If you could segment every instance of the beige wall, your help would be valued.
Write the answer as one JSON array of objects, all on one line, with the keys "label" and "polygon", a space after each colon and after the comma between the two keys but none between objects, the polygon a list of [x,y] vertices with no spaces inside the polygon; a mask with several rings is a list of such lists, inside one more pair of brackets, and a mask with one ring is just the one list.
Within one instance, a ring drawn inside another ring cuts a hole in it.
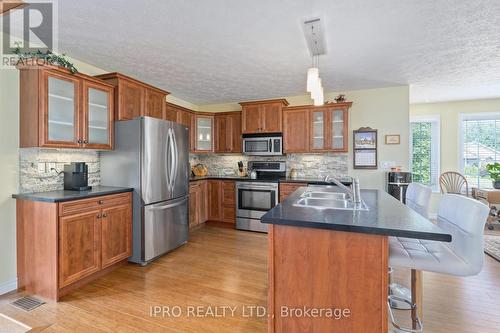
[{"label": "beige wall", "polygon": [[[16,275],[15,214],[15,200],[11,198],[11,195],[18,192],[19,158],[18,144],[19,140],[19,72],[15,69],[0,69],[0,178],[0,282],[0,295],[3,291],[15,289],[16,283]],[[97,75],[107,72],[107,71],[72,58],[68,57],[75,65],[80,72],[90,75]],[[173,103],[189,107],[193,105],[174,96],[169,96]]]},{"label": "beige wall", "polygon": [[11,198],[12,194],[17,192],[18,186],[18,168],[19,162],[18,158],[19,118],[19,74],[17,70],[13,69],[0,69],[0,173],[1,177],[0,196],[0,295],[4,291],[15,288],[17,282],[16,277],[15,226],[15,200]]},{"label": "beige wall", "polygon": [[[486,99],[482,100],[475,100],[437,103],[419,104],[414,104],[410,105],[410,116],[417,116],[440,115],[440,172],[453,171],[460,171],[459,150],[459,117],[461,113],[477,113],[500,112],[500,99]],[[434,192],[431,203],[431,214],[436,214],[441,195]]]},{"label": "beige wall", "polygon": [[[349,151],[349,175],[359,178],[362,188],[385,188],[385,171],[380,168],[380,161],[394,161],[398,166],[402,166],[405,171],[409,167],[409,147],[408,143],[409,131],[409,86],[399,86],[379,89],[371,89],[342,92],[346,95],[346,99],[354,103],[349,112]],[[379,151],[379,170],[352,170],[352,130],[367,126],[378,129]],[[220,112],[241,110],[239,103],[226,103],[224,104],[200,105],[198,110],[209,112]],[[292,105],[309,105],[313,102],[308,95],[283,97]],[[384,138],[385,134],[401,134],[401,145],[384,145]],[[331,101],[339,92],[325,93],[325,99]]]}]

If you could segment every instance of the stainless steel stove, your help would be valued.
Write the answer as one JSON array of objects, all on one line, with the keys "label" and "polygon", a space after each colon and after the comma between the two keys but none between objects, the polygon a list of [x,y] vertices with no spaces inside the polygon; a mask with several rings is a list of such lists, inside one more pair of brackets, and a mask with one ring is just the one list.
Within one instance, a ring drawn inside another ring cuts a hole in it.
[{"label": "stainless steel stove", "polygon": [[250,161],[248,164],[248,170],[255,170],[257,174],[256,180],[236,182],[236,201],[237,207],[236,229],[262,232],[267,232],[268,228],[266,224],[261,223],[260,218],[268,211],[278,204],[279,178],[286,178],[286,166],[285,162],[279,161]]}]

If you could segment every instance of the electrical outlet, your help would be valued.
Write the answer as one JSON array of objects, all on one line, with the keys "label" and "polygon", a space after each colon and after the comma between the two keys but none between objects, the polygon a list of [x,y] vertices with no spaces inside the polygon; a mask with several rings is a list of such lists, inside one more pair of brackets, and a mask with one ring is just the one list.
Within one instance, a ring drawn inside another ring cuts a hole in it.
[{"label": "electrical outlet", "polygon": [[47,166],[48,172],[49,172],[56,168],[56,163],[52,162],[48,163],[47,162]]},{"label": "electrical outlet", "polygon": [[46,167],[45,163],[38,163],[37,166],[39,175],[40,174],[42,174],[46,172]]}]

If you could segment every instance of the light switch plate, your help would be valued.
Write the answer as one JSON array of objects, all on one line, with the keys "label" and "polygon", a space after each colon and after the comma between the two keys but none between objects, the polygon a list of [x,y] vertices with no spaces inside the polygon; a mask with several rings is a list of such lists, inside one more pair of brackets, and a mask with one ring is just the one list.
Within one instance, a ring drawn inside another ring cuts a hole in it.
[{"label": "light switch plate", "polygon": [[389,168],[394,167],[396,166],[396,162],[394,161],[381,161],[381,165],[382,169],[391,169]]},{"label": "light switch plate", "polygon": [[42,162],[41,162],[37,164],[38,173],[41,174],[45,173],[46,171],[46,164]]}]

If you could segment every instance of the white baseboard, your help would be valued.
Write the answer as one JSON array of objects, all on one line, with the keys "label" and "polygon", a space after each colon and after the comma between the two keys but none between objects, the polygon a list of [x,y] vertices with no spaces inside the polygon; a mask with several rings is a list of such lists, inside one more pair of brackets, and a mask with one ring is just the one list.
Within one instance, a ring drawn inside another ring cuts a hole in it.
[{"label": "white baseboard", "polygon": [[17,278],[15,278],[15,279],[1,283],[0,284],[0,295],[13,291],[17,289],[18,283]]}]

